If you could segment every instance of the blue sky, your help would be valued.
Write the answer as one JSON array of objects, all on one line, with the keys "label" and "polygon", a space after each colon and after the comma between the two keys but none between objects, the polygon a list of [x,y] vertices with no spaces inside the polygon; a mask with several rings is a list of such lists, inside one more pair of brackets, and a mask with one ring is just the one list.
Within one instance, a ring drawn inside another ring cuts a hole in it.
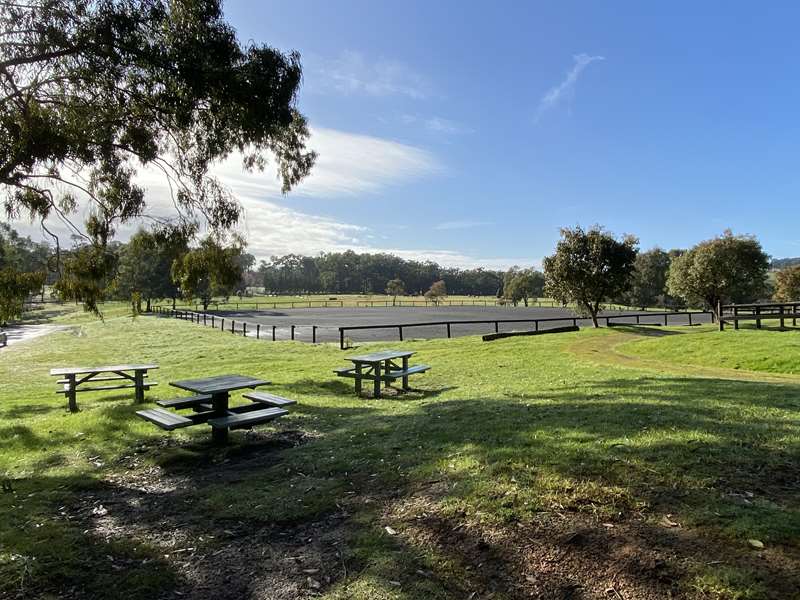
[{"label": "blue sky", "polygon": [[315,173],[288,196],[279,194],[272,171],[242,175],[235,160],[221,166],[218,172],[245,204],[251,249],[259,257],[291,251],[314,253],[324,250],[381,250],[458,265],[536,264],[554,248],[560,226],[601,224],[615,233],[638,234],[642,247],[686,247],[728,229],[757,235],[768,252],[776,257],[800,255],[795,213],[800,197],[800,117],[800,38],[796,31],[800,9],[796,4],[593,2],[520,2],[236,1],[227,1],[226,14],[242,38],[301,52],[305,76],[299,107],[309,118],[321,159]]}]

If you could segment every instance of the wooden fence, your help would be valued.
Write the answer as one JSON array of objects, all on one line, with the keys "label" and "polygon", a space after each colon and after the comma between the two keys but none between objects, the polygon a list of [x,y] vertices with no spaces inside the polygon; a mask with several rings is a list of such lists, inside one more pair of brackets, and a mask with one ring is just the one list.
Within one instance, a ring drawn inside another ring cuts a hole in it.
[{"label": "wooden fence", "polygon": [[[339,327],[339,341],[341,349],[346,349],[345,332],[350,331],[384,329],[397,329],[399,341],[404,341],[404,330],[410,328],[421,327],[442,326],[446,327],[446,338],[452,338],[452,325],[479,324],[493,325],[495,333],[499,332],[499,323],[529,323],[533,325],[535,331],[539,331],[540,323],[552,323],[556,322],[571,323],[573,327],[577,326],[579,321],[589,321],[586,317],[574,316],[570,317],[560,317],[517,319],[460,320],[454,321],[436,321],[416,323],[349,326]],[[598,321],[605,321],[606,325],[620,324],[619,319],[634,319],[631,323],[640,324],[642,317],[663,317],[664,325],[669,325],[669,316],[687,316],[689,325],[693,325],[693,316],[700,315],[710,315],[713,323],[713,313],[706,311],[696,311],[682,312],[676,311],[658,313],[654,312],[620,315],[608,315],[598,316]]]},{"label": "wooden fence", "polygon": [[[444,327],[447,339],[452,337],[452,327],[456,325],[493,325],[495,334],[499,332],[501,323],[528,323],[538,332],[541,324],[561,322],[577,326],[579,322],[590,321],[585,317],[575,316],[542,318],[433,321],[416,323],[403,323],[330,327],[311,325],[275,325],[263,326],[259,323],[254,324],[209,313],[167,308],[157,306],[152,309],[154,313],[192,322],[233,334],[249,335],[258,339],[277,341],[277,330],[287,328],[290,333],[289,340],[297,340],[296,333],[301,328],[311,331],[311,343],[318,343],[318,330],[325,329],[339,330],[339,348],[346,349],[346,332],[351,331],[384,329],[397,331],[399,340],[403,342],[405,329],[427,327]],[[711,322],[715,321],[713,313],[706,311],[674,311],[672,312],[643,312],[632,314],[606,315],[598,316],[598,320],[608,326],[621,325],[626,323],[660,325],[663,317],[663,325],[670,325],[670,318],[680,317],[688,319],[688,325],[694,325],[693,318],[700,315],[710,315]],[[658,318],[660,322],[642,322],[644,318],[650,319]]]},{"label": "wooden fence", "polygon": [[797,325],[797,319],[800,315],[800,302],[786,302],[784,303],[762,303],[718,305],[718,313],[720,317],[718,322],[719,330],[723,331],[726,323],[733,325],[734,329],[739,329],[739,321],[754,321],[757,329],[761,329],[763,320],[779,320],[781,329],[785,329],[785,321],[791,318],[793,327]]}]

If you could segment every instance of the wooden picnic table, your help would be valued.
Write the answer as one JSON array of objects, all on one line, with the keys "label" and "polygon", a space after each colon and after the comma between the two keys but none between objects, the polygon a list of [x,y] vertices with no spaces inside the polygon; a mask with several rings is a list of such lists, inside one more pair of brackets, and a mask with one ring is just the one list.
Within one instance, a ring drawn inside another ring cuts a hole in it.
[{"label": "wooden picnic table", "polygon": [[283,407],[294,404],[293,400],[261,392],[252,392],[243,396],[253,402],[249,405],[229,407],[230,392],[248,388],[252,389],[271,383],[255,377],[236,375],[220,375],[210,377],[172,382],[169,385],[197,394],[191,397],[157,401],[160,406],[177,410],[191,408],[195,414],[183,415],[159,408],[137,411],[137,415],[166,430],[170,430],[208,423],[212,429],[212,440],[216,443],[223,444],[227,442],[229,429],[248,428],[254,425],[272,420],[288,413]]},{"label": "wooden picnic table", "polygon": [[[409,359],[415,352],[407,351],[386,350],[368,354],[349,357],[347,358],[355,365],[351,368],[340,368],[333,371],[339,376],[355,378],[355,390],[358,395],[362,392],[362,380],[373,381],[373,396],[377,398],[381,397],[381,381],[388,387],[391,382],[397,379],[402,379],[402,390],[409,390],[408,377],[413,374],[422,373],[431,368],[427,365],[421,365],[409,366]],[[396,364],[399,359],[401,364]]]},{"label": "wooden picnic table", "polygon": [[[145,381],[149,370],[158,369],[158,364],[122,364],[93,367],[71,367],[50,369],[50,376],[62,377],[56,382],[63,385],[63,389],[56,392],[67,396],[70,412],[78,412],[76,396],[77,392],[100,391],[135,388],[135,399],[137,403],[144,402],[144,391],[158,384],[157,382]],[[105,381],[122,381],[126,383],[86,387],[80,387],[87,383],[107,382]]]}]

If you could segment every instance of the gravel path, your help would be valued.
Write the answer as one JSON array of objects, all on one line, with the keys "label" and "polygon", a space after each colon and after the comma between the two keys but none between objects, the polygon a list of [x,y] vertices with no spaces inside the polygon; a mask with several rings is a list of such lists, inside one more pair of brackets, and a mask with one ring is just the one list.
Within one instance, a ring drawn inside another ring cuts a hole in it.
[{"label": "gravel path", "polygon": [[7,341],[9,346],[43,336],[58,331],[69,328],[67,326],[51,325],[19,325],[2,329],[2,332],[7,333]]}]

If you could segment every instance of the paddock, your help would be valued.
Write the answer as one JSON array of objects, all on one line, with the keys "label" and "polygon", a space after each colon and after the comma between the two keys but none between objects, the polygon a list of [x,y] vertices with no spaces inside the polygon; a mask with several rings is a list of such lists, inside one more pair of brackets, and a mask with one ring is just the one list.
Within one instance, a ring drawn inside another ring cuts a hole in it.
[{"label": "paddock", "polygon": [[[431,339],[530,329],[534,327],[534,321],[539,320],[537,327],[542,330],[569,325],[576,319],[579,326],[591,326],[591,319],[578,317],[570,308],[524,307],[443,306],[439,307],[305,308],[283,310],[219,310],[206,313],[205,325],[215,327],[238,333],[270,340],[283,340],[292,339],[308,342],[339,342],[341,328],[369,327],[367,329],[348,329],[344,335],[354,343],[376,341],[396,341],[400,339],[399,326],[403,326],[404,339]],[[638,322],[644,325],[664,325],[664,313],[652,312],[611,310],[602,313],[603,323],[608,316],[617,324]],[[688,314],[671,313],[667,317],[669,325],[690,325]],[[691,318],[691,324],[711,323],[711,315],[695,313]],[[437,325],[417,325],[433,322]]]}]

